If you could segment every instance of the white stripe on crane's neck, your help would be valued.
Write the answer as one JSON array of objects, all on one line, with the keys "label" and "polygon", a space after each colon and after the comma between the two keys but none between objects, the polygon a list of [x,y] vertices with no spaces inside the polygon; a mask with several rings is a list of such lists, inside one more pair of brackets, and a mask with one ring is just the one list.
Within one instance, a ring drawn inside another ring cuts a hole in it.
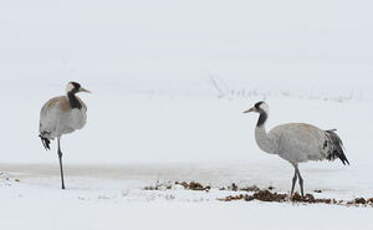
[{"label": "white stripe on crane's neck", "polygon": [[260,148],[261,149],[265,152],[274,154],[276,151],[275,140],[274,140],[270,137],[266,131],[265,126],[266,120],[267,122],[268,114],[264,111],[260,111],[260,117],[259,117],[257,125],[255,129],[255,138],[257,143]]}]

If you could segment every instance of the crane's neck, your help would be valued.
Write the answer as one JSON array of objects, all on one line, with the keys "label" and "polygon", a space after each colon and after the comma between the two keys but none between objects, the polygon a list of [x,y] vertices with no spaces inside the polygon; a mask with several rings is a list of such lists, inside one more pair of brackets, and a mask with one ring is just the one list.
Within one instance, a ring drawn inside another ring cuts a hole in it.
[{"label": "crane's neck", "polygon": [[72,109],[80,109],[82,108],[82,104],[81,103],[78,99],[75,94],[77,92],[72,91],[70,92],[68,92],[67,95],[70,104]]},{"label": "crane's neck", "polygon": [[275,153],[275,149],[274,140],[270,137],[266,131],[265,125],[268,118],[268,114],[265,112],[261,112],[259,117],[257,125],[255,129],[255,135],[256,141],[258,145],[264,152],[271,153]]}]

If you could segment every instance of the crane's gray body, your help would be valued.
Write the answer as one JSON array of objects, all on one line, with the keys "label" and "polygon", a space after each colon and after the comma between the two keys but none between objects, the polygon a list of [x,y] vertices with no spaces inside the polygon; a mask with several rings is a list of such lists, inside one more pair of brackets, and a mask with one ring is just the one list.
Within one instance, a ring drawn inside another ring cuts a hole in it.
[{"label": "crane's gray body", "polygon": [[322,130],[312,125],[301,123],[290,123],[281,125],[274,128],[268,133],[266,131],[265,125],[268,118],[268,105],[264,102],[258,102],[253,107],[243,113],[255,112],[260,114],[257,125],[255,129],[255,138],[259,148],[268,153],[277,155],[291,163],[294,166],[295,170],[294,176],[292,181],[291,194],[293,194],[295,183],[299,179],[302,197],[304,195],[303,182],[298,166],[299,163],[310,161],[333,160],[339,158],[343,164],[350,164],[344,153],[343,144],[339,136],[335,132],[335,130]]},{"label": "crane's gray body", "polygon": [[45,138],[52,140],[57,137],[70,133],[76,130],[82,129],[85,126],[87,118],[86,111],[87,113],[87,107],[81,99],[76,96],[82,106],[81,108],[72,108],[72,107],[67,96],[61,96],[50,99],[42,108],[40,115],[40,134]]},{"label": "crane's gray body", "polygon": [[[334,147],[331,143],[330,137],[328,131],[322,130],[312,125],[301,123],[290,123],[278,126],[272,129],[268,134],[265,134],[265,130],[264,126],[258,127],[256,128],[255,133],[256,141],[261,149],[266,152],[276,154],[293,164],[302,163],[302,162],[323,160],[328,159],[330,155],[333,151]],[[267,138],[264,136],[267,135]]]}]

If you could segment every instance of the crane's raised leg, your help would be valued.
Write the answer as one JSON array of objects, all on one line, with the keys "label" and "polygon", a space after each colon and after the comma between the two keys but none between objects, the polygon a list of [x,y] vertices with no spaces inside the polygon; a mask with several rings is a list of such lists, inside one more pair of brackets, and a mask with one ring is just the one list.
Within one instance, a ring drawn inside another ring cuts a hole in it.
[{"label": "crane's raised leg", "polygon": [[298,166],[295,167],[296,173],[298,175],[299,183],[301,191],[302,198],[304,195],[304,191],[303,182],[303,178],[301,176]]},{"label": "crane's raised leg", "polygon": [[63,171],[62,156],[63,155],[61,149],[60,145],[60,141],[61,137],[59,137],[57,138],[58,142],[58,149],[57,153],[59,158],[60,171],[61,177],[62,188],[63,190],[65,189],[64,176]]}]

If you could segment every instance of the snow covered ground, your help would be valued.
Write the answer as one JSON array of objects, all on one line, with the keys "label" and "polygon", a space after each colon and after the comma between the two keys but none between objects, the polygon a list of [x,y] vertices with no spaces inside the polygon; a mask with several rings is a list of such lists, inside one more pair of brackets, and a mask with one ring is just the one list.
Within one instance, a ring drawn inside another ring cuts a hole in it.
[{"label": "snow covered ground", "polygon": [[[238,228],[255,227],[262,229],[277,229],[281,227],[288,229],[326,229],[332,226],[339,229],[349,229],[353,226],[366,229],[373,227],[369,220],[373,212],[372,208],[317,205],[271,204],[257,201],[253,202],[238,201],[227,203],[216,200],[231,195],[237,195],[243,192],[218,191],[220,187],[235,183],[241,187],[255,185],[263,188],[274,186],[276,192],[285,193],[289,192],[293,170],[290,164],[275,156],[268,155],[260,151],[254,141],[254,127],[258,116],[241,114],[243,110],[261,98],[249,98],[220,99],[216,97],[119,96],[103,96],[93,95],[84,97],[89,105],[89,122],[84,130],[64,137],[63,143],[67,191],[60,191],[60,180],[55,150],[46,153],[38,140],[36,131],[38,115],[36,111],[30,118],[20,114],[17,125],[3,124],[13,137],[4,144],[4,160],[0,165],[1,171],[8,173],[11,180],[0,182],[0,200],[5,208],[0,211],[0,225],[2,229],[21,229],[31,226],[40,229],[99,229],[110,226],[113,230],[127,227],[139,229],[158,228],[170,229],[209,228],[224,229],[232,225]],[[327,101],[316,99],[302,99],[284,96],[266,98],[271,107],[270,127],[283,122],[300,121],[312,123],[326,129],[337,128],[345,143],[346,151],[352,166],[343,166],[340,161],[307,163],[301,166],[307,192],[312,193],[319,198],[331,198],[351,200],[362,196],[368,198],[372,197],[373,181],[371,174],[372,157],[369,147],[370,136],[369,121],[372,102],[354,100],[345,102]],[[177,181],[196,181],[214,188],[209,192],[188,191],[180,188],[164,191],[145,191],[144,187],[162,183],[173,183]],[[38,104],[38,98],[33,98],[21,108],[18,103],[12,104],[12,111],[32,111]],[[112,108],[114,112],[106,113],[103,108]],[[25,127],[31,127],[29,132],[21,132]],[[313,190],[323,190],[320,195]],[[8,119],[14,119],[10,113]]]},{"label": "snow covered ground", "polygon": [[[198,179],[204,182],[214,184],[220,184],[226,181],[243,181],[259,171],[259,167],[253,168],[254,163],[243,167],[226,164],[222,167],[216,167],[210,164],[197,167],[192,165],[182,164],[163,165],[95,166],[80,165],[67,167],[68,183],[68,190],[62,191],[58,189],[59,179],[56,167],[52,165],[2,165],[1,168],[11,172],[20,182],[11,181],[0,186],[2,208],[0,212],[0,226],[4,229],[22,229],[31,227],[37,229],[100,229],[104,228],[117,229],[129,228],[140,229],[158,228],[167,229],[213,228],[217,229],[240,228],[276,229],[280,228],[293,229],[331,229],[350,229],[354,227],[361,229],[369,229],[373,227],[370,220],[373,208],[351,207],[344,207],[325,205],[277,204],[272,203],[236,201],[228,203],[216,200],[227,196],[241,193],[237,192],[220,191],[215,187],[209,192],[189,191],[179,188],[167,191],[143,191],[144,186],[153,185],[157,180],[161,181],[186,180]],[[344,179],[340,170],[307,170],[307,182],[314,185],[321,181],[331,182]],[[350,194],[349,190],[343,191],[343,186],[325,184],[316,188],[323,188],[324,193],[316,196],[344,197],[344,193]],[[273,184],[277,185],[284,181],[283,187],[289,184],[284,180],[282,171],[279,166],[279,176],[273,176]],[[262,173],[274,170],[270,165],[262,165]],[[251,178],[250,182],[266,182],[258,178]],[[345,180],[345,184],[350,183],[354,180]],[[354,188],[363,187],[355,184]],[[311,190],[311,185],[306,187]],[[323,176],[323,180],[317,179]]]},{"label": "snow covered ground", "polygon": [[[30,1],[23,0],[0,2],[0,102],[2,106],[0,170],[0,229],[12,230],[29,229],[192,229],[256,228],[260,229],[372,229],[373,208],[281,203],[247,202],[243,201],[223,202],[216,199],[239,193],[217,189],[234,183],[240,186],[274,187],[276,192],[288,193],[293,170],[288,163],[275,156],[268,155],[259,150],[254,140],[254,131],[257,115],[243,115],[242,111],[263,99],[271,106],[268,128],[287,122],[307,122],[325,129],[337,128],[352,166],[344,166],[339,162],[314,162],[301,165],[306,191],[318,197],[351,200],[358,197],[373,197],[372,156],[371,152],[373,93],[373,59],[371,2],[320,0],[309,2],[288,0],[280,1],[184,1],[120,1],[114,0],[86,2],[82,0],[52,1],[42,0]],[[67,189],[61,192],[55,144],[50,152],[44,151],[38,138],[38,120],[41,106],[50,97],[63,94],[66,83],[71,80],[77,81],[95,94],[81,95],[88,106],[88,124],[82,131],[62,137]],[[196,181],[213,187],[210,192],[187,191],[178,187],[165,191],[146,191],[143,187],[177,181]],[[313,190],[323,190],[320,195]]]}]

